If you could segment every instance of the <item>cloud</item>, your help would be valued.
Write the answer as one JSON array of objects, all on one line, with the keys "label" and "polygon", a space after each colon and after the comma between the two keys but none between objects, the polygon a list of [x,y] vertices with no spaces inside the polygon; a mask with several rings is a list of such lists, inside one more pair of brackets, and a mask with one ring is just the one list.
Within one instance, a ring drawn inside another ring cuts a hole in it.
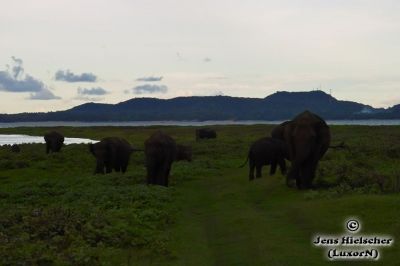
[{"label": "cloud", "polygon": [[22,79],[18,80],[14,78],[14,75],[8,72],[4,71],[0,71],[0,90],[12,92],[33,92],[42,90],[45,86],[41,81],[37,80],[31,76],[30,75],[26,75],[24,79]]},{"label": "cloud", "polygon": [[22,68],[23,63],[22,59],[17,58],[13,56],[11,57],[14,62],[14,65],[12,69],[12,73],[15,80],[16,79],[21,76],[22,76],[24,71],[23,66]]},{"label": "cloud", "polygon": [[97,76],[92,73],[89,73],[75,74],[69,70],[60,70],[55,73],[55,78],[57,81],[74,82],[96,82],[97,80]]},{"label": "cloud", "polygon": [[57,96],[54,95],[51,91],[47,89],[43,89],[43,90],[36,92],[31,93],[29,98],[27,99],[36,100],[46,100],[61,99],[61,97]]},{"label": "cloud", "polygon": [[31,92],[30,97],[27,99],[43,100],[60,99],[60,97],[54,95],[45,84],[41,81],[33,77],[28,74],[24,74],[23,62],[22,59],[17,58],[12,55],[13,65],[10,69],[9,65],[7,71],[0,71],[0,90],[10,92]]},{"label": "cloud", "polygon": [[206,63],[210,62],[213,60],[211,59],[212,58],[206,57],[202,60]]},{"label": "cloud", "polygon": [[151,82],[160,81],[164,78],[161,76],[157,77],[151,76],[147,76],[149,77],[145,77],[137,78],[136,81]]},{"label": "cloud", "polygon": [[165,93],[168,91],[168,87],[164,85],[145,84],[144,85],[140,85],[133,88],[132,89],[133,93],[136,94],[146,94],[161,93]]},{"label": "cloud", "polygon": [[77,93],[80,95],[104,95],[108,93],[109,92],[100,87],[95,87],[97,88],[86,89],[88,88],[79,88],[77,89]]}]

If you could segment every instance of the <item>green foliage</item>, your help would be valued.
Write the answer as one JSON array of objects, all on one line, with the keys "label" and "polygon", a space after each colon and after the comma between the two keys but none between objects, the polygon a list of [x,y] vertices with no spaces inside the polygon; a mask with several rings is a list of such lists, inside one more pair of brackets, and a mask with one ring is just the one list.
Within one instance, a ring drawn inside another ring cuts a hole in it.
[{"label": "green foliage", "polygon": [[174,210],[170,203],[174,190],[161,187],[155,187],[144,185],[143,153],[133,154],[129,173],[125,174],[114,173],[109,175],[92,175],[95,161],[85,145],[69,145],[63,147],[62,152],[46,155],[44,145],[38,144],[21,145],[21,153],[11,153],[6,149],[0,149],[0,168],[2,172],[0,191],[0,265],[34,264],[49,265],[55,264],[76,265],[96,265],[113,258],[105,258],[100,250],[115,249],[125,250],[130,248],[151,250],[155,254],[166,254],[164,229],[172,223]]},{"label": "green foliage", "polygon": [[[400,127],[332,126],[333,145],[344,140],[349,149],[329,150],[319,165],[315,182],[317,190],[301,191],[286,187],[284,178],[280,173],[270,178],[267,167],[262,170],[264,178],[249,182],[247,176],[248,168],[238,168],[245,161],[250,143],[269,134],[273,126],[256,125],[252,126],[216,126],[218,139],[195,141],[194,127],[163,127],[162,130],[174,137],[178,143],[193,145],[193,162],[176,162],[173,166],[170,188],[145,185],[144,152],[133,152],[127,174],[92,175],[96,163],[85,144],[64,146],[60,153],[46,155],[44,144],[21,144],[21,153],[11,153],[7,147],[0,147],[0,265],[235,265],[280,265],[283,258],[290,265],[319,265],[323,255],[310,247],[309,239],[317,230],[339,231],[344,218],[353,214],[369,220],[372,228],[380,229],[378,222],[374,223],[374,216],[385,217],[385,233],[398,235],[399,224],[393,221],[399,214],[398,209],[400,185],[400,167],[399,163]],[[159,127],[117,127],[83,128],[62,127],[57,129],[69,137],[100,139],[107,136],[125,137],[135,148],[143,149],[143,141]],[[51,128],[19,128],[15,129],[0,129],[1,133],[41,135]],[[384,257],[395,258],[395,250]]]}]

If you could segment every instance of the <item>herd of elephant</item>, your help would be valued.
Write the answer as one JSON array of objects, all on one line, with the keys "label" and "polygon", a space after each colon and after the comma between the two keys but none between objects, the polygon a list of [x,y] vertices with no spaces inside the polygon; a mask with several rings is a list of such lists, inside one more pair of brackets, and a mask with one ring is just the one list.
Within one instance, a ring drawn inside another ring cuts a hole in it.
[{"label": "herd of elephant", "polygon": [[[257,178],[261,177],[263,165],[271,165],[269,174],[273,175],[276,171],[278,165],[283,175],[287,173],[285,160],[291,161],[291,166],[286,181],[289,187],[294,179],[298,189],[304,189],[311,188],[316,171],[318,163],[330,146],[331,135],[329,127],[323,119],[317,115],[308,111],[304,111],[291,120],[281,123],[272,130],[271,136],[262,138],[254,142],[250,147],[247,159],[243,166],[249,163],[249,179],[254,180],[254,170]],[[173,162],[183,160],[192,161],[192,147],[179,144],[171,137],[161,131],[157,131],[146,140],[144,150],[146,159],[147,183],[157,185],[168,186],[169,173]],[[132,147],[125,139],[117,137],[107,137],[94,144],[88,144],[89,150],[94,156],[96,160],[95,174],[109,173],[113,170],[122,173],[126,172],[130,156],[133,151],[141,151]],[[64,142],[64,137],[60,132],[53,131],[45,134],[46,152],[59,152]],[[196,130],[196,140],[217,138],[217,134],[214,129],[204,128]],[[17,147],[13,146],[16,152]]]},{"label": "herd of elephant", "polygon": [[[312,183],[315,176],[318,163],[326,152],[330,146],[331,136],[329,127],[323,119],[317,115],[308,111],[306,111],[296,116],[292,120],[283,122],[274,128],[271,133],[271,137],[265,137],[258,140],[252,144],[248,153],[249,171],[249,179],[254,180],[254,170],[256,170],[256,178],[261,177],[262,165],[271,165],[270,171],[270,175],[274,174],[278,165],[279,165],[282,174],[286,174],[286,166],[285,159],[291,161],[291,166],[286,178],[287,185],[291,186],[292,180],[295,180],[297,188],[302,189],[312,188]],[[341,147],[340,145],[335,147]]]},{"label": "herd of elephant", "polygon": [[[157,185],[168,186],[169,173],[173,162],[185,160],[192,161],[192,147],[179,144],[171,137],[161,131],[157,131],[148,138],[145,142],[145,148],[144,150],[146,159],[147,183]],[[129,163],[130,156],[133,151],[142,151],[131,146],[127,140],[117,137],[107,137],[94,144],[88,144],[90,153],[93,154],[96,160],[95,174],[100,174],[109,173],[113,171],[125,173]],[[59,152],[64,142],[64,137],[60,132],[53,131],[45,134],[44,138],[46,143],[46,153],[53,152]],[[198,129],[196,132],[196,140],[214,138],[216,138],[216,131],[209,129]]]}]

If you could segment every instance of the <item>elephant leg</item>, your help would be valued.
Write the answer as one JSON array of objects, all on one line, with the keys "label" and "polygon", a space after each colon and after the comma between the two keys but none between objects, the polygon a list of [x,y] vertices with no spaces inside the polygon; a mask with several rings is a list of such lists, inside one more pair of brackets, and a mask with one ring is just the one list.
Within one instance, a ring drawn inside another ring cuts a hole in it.
[{"label": "elephant leg", "polygon": [[47,142],[46,144],[46,154],[49,154],[50,150],[50,146]]},{"label": "elephant leg", "polygon": [[126,172],[129,162],[129,155],[128,157],[123,159],[121,165],[121,170],[124,174]]},{"label": "elephant leg", "polygon": [[303,183],[300,177],[296,179],[296,185],[298,189],[303,189]]},{"label": "elephant leg", "polygon": [[255,177],[254,176],[255,164],[253,160],[249,160],[249,178],[250,182],[252,179],[253,181]]},{"label": "elephant leg", "polygon": [[299,166],[296,164],[292,163],[292,165],[288,174],[287,175],[286,179],[286,183],[288,187],[292,187],[292,180],[294,180],[296,181],[296,185],[298,188],[300,183],[299,178]]},{"label": "elephant leg", "polygon": [[312,183],[315,177],[316,170],[317,166],[317,162],[316,162],[313,160],[307,162],[304,168],[304,176],[303,181],[304,179],[304,184],[305,188],[311,188],[313,187]]},{"label": "elephant leg", "polygon": [[164,185],[164,174],[163,167],[164,163],[157,163],[154,168],[154,184],[159,185]]},{"label": "elephant leg", "polygon": [[99,159],[96,163],[96,168],[94,174],[104,174],[104,162],[103,162],[100,160]]},{"label": "elephant leg", "polygon": [[107,174],[112,172],[112,166],[110,162],[106,162],[105,164],[106,172]]},{"label": "elephant leg", "polygon": [[307,189],[308,187],[308,183],[309,169],[307,163],[306,165],[302,165],[300,169],[300,172],[298,180],[299,180],[298,185],[298,189]]},{"label": "elephant leg", "polygon": [[262,175],[262,165],[260,164],[258,165],[256,165],[256,178],[260,178]]},{"label": "elephant leg", "polygon": [[299,169],[298,176],[296,178],[296,185],[298,189],[303,189],[304,185],[304,170],[301,166]]},{"label": "elephant leg", "polygon": [[150,184],[154,184],[154,178],[153,180],[154,175],[154,171],[152,170],[150,166],[145,167],[148,169],[146,169],[147,171],[147,176],[146,180],[148,185]]},{"label": "elephant leg", "polygon": [[169,176],[171,167],[171,163],[167,161],[165,161],[160,170],[161,183],[159,184],[168,187],[169,181]]},{"label": "elephant leg", "polygon": [[271,176],[275,174],[277,166],[277,162],[278,161],[274,160],[271,162],[270,173]]},{"label": "elephant leg", "polygon": [[121,166],[121,169],[122,173],[125,173],[127,169],[127,163],[124,162]]},{"label": "elephant leg", "polygon": [[284,175],[285,175],[287,171],[286,167],[286,163],[284,158],[280,158],[278,162],[280,169],[280,170],[283,176]]},{"label": "elephant leg", "polygon": [[121,170],[121,166],[119,162],[116,162],[114,166],[114,170],[117,172],[120,172]]},{"label": "elephant leg", "polygon": [[157,180],[157,174],[158,176],[157,169],[157,164],[153,161],[149,161],[149,159],[146,163],[147,173],[147,184],[156,184]]},{"label": "elephant leg", "polygon": [[169,165],[166,170],[165,175],[164,184],[167,188],[169,184],[169,177],[170,173],[171,165]]}]

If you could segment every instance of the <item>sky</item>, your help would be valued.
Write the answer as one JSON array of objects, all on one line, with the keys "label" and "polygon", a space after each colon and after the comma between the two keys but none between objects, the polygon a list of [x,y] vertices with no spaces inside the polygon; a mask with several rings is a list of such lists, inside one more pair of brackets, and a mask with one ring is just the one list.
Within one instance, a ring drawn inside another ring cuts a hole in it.
[{"label": "sky", "polygon": [[87,102],[116,103],[136,97],[148,97],[167,98],[198,95],[202,96],[221,95],[262,98],[277,91],[306,91],[320,89],[339,99],[356,101],[378,107],[387,107],[400,103],[400,1],[394,0],[318,0],[241,1],[233,0],[157,0],[138,1],[134,0],[65,0],[10,1],[0,0],[0,113],[36,112],[62,110]]}]

